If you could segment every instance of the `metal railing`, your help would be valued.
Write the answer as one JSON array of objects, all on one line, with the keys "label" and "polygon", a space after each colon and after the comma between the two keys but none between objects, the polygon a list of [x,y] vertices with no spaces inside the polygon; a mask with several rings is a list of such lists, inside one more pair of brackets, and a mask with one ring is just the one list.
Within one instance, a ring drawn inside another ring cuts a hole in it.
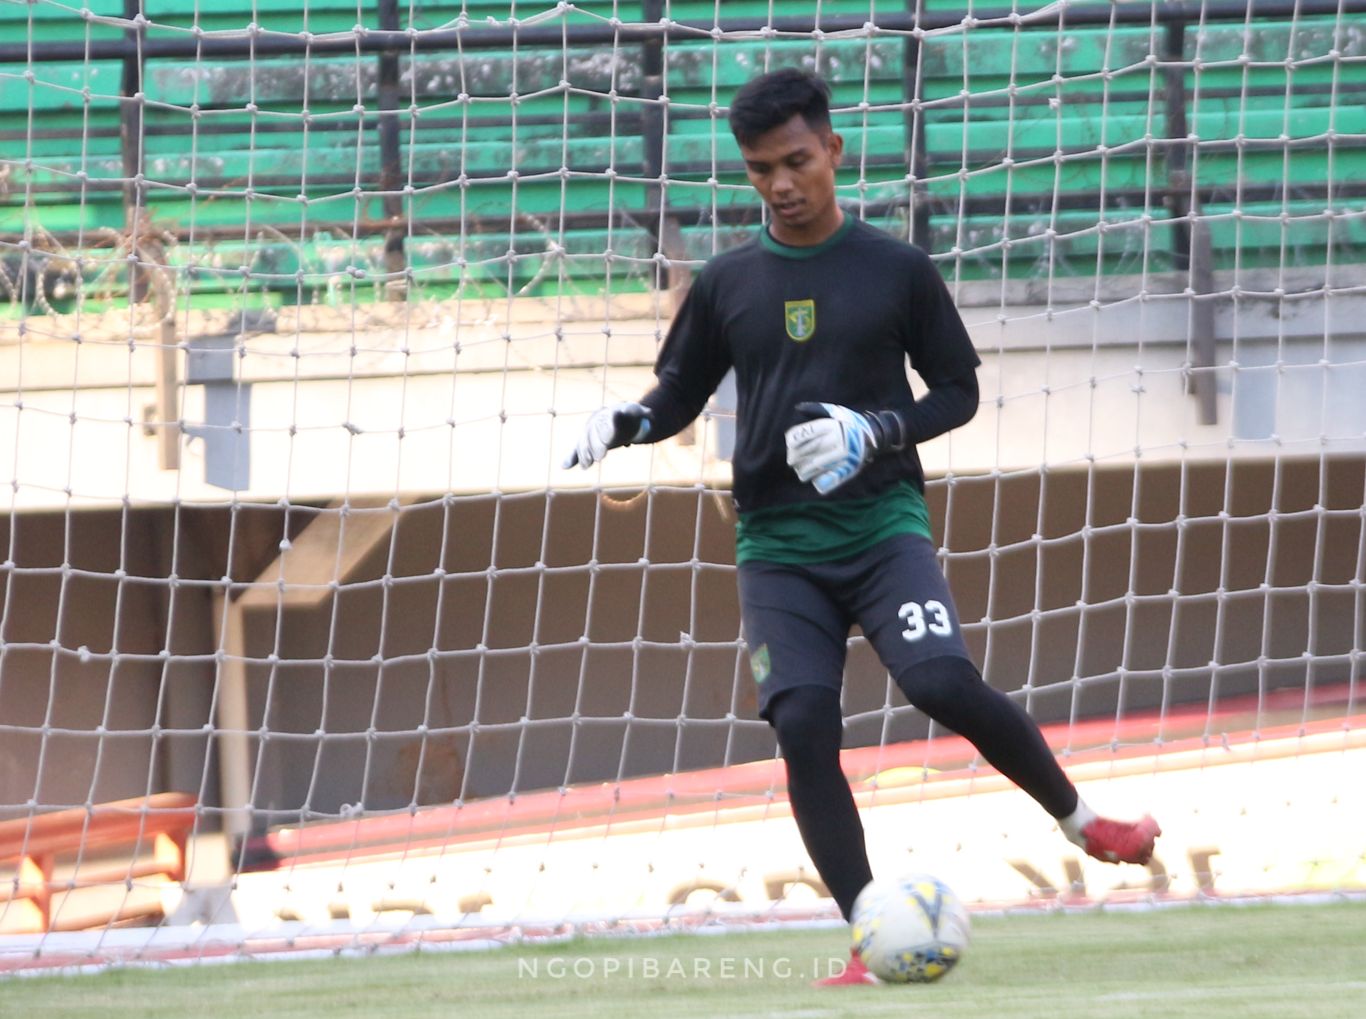
[{"label": "metal railing", "polygon": [[[401,281],[408,270],[399,94],[401,59],[423,53],[519,48],[639,44],[642,85],[633,99],[642,112],[621,122],[640,131],[643,149],[640,177],[647,185],[647,207],[628,212],[651,233],[666,257],[677,256],[679,221],[668,207],[665,164],[668,117],[688,114],[666,111],[665,45],[729,39],[829,38],[841,34],[902,37],[906,184],[905,196],[864,204],[867,214],[907,213],[913,242],[931,248],[931,216],[1005,213],[1005,198],[964,195],[937,211],[925,183],[931,175],[920,76],[926,33],[963,26],[965,30],[1000,28],[1062,32],[1068,27],[1138,25],[1163,26],[1165,45],[1158,57],[1164,80],[1167,131],[1163,181],[1154,181],[1139,194],[1111,188],[1104,196],[1064,194],[1050,198],[1053,208],[1123,205],[1159,198],[1176,228],[1174,266],[1200,274],[1199,241],[1193,226],[1201,204],[1218,187],[1192,178],[1185,112],[1188,102],[1183,44],[1186,27],[1214,22],[1366,13],[1366,0],[1283,0],[1061,4],[1023,13],[1007,9],[980,9],[968,20],[960,13],[923,10],[923,3],[909,0],[906,11],[880,14],[875,26],[862,16],[723,18],[712,21],[668,21],[663,0],[642,0],[640,23],[476,25],[431,30],[403,29],[397,0],[375,0],[376,27],[320,35],[276,32],[258,28],[230,35],[153,25],[144,14],[146,0],[124,0],[121,37],[80,41],[32,39],[0,43],[0,64],[21,65],[58,61],[122,60],[120,119],[121,180],[71,182],[70,192],[120,188],[126,229],[134,238],[147,207],[144,82],[148,61],[184,59],[231,61],[277,56],[368,55],[378,62],[378,113],[373,117],[380,162],[377,186],[366,193],[380,200],[384,216],[374,221],[359,218],[347,226],[359,236],[383,235],[385,275]],[[1344,197],[1366,196],[1366,182],[1325,183],[1318,190]],[[614,212],[565,212],[579,226],[603,225]],[[1273,199],[1280,193],[1276,184],[1244,186],[1246,200]],[[727,223],[754,215],[751,209],[718,208],[713,217]],[[1015,196],[1014,210],[1030,211],[1038,196]],[[146,299],[146,284],[133,282],[133,299]],[[194,233],[203,240],[216,232],[202,226]],[[477,216],[448,223],[457,229]],[[741,172],[740,165],[710,168]]]}]

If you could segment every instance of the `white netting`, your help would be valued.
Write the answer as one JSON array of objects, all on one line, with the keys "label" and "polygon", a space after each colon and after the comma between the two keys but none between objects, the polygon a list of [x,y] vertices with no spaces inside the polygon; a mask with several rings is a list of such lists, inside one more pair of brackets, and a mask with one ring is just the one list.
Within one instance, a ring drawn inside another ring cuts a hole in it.
[{"label": "white netting", "polygon": [[763,221],[724,119],[730,95],[757,70],[796,62],[828,76],[847,155],[838,186],[847,210],[931,251],[983,356],[981,411],[970,425],[922,450],[944,563],[983,674],[1029,708],[1090,798],[1114,812],[1160,810],[1164,851],[1146,876],[1083,867],[1037,808],[903,703],[861,639],[851,642],[845,765],[862,804],[875,870],[920,864],[978,903],[1360,889],[1361,656],[1366,627],[1366,275],[1366,3],[976,5],[952,2],[461,4],[255,0],[250,11],[205,0],[4,3],[0,19],[0,476],[7,480],[0,661],[0,966],[155,954],[193,957],[380,938],[437,940],[608,923],[833,913],[797,841],[739,632],[728,486],[734,392],[725,386],[693,428],[664,444],[618,451],[587,475],[559,469],[589,410],[648,389],[656,349],[692,271]]}]

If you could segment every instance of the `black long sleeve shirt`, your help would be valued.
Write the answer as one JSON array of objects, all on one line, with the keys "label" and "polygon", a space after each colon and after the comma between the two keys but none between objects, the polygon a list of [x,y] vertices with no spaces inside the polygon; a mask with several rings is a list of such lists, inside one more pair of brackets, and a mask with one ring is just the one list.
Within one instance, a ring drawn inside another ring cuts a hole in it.
[{"label": "black long sleeve shirt", "polygon": [[[709,261],[696,279],[667,336],[655,366],[657,384],[641,401],[653,411],[649,442],[671,437],[697,416],[729,368],[735,368],[737,386],[736,443],[733,461],[735,503],[740,512],[815,501],[867,498],[904,479],[923,490],[923,471],[914,445],[967,422],[977,410],[976,353],[941,276],[924,252],[846,214],[845,224],[823,244],[805,249],[780,245],[766,233]],[[883,454],[829,496],[820,496],[809,483],[800,482],[786,462],[784,431],[796,421],[794,406],[803,401],[834,403],[862,411],[897,410],[908,424],[910,441],[902,451]],[[907,360],[930,388],[925,398],[915,402],[906,372]]]}]

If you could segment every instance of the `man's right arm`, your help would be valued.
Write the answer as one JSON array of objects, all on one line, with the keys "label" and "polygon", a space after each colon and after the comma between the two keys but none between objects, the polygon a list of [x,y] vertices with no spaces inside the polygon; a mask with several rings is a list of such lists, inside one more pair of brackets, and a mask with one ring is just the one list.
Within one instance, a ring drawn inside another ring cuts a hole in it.
[{"label": "man's right arm", "polygon": [[698,416],[730,366],[729,356],[714,330],[705,274],[697,279],[672,323],[655,365],[656,385],[636,403],[622,403],[603,408],[590,417],[583,439],[565,462],[566,468],[577,464],[586,467],[601,459],[609,449],[638,442],[656,442],[677,434]]}]

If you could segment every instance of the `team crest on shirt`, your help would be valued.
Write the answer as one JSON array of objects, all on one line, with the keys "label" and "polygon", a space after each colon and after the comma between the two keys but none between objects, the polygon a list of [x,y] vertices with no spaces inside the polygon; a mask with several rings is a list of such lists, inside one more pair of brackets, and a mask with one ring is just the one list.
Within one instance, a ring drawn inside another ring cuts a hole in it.
[{"label": "team crest on shirt", "polygon": [[815,303],[813,299],[785,301],[785,323],[787,335],[796,342],[804,342],[813,335],[816,327],[816,314]]}]

